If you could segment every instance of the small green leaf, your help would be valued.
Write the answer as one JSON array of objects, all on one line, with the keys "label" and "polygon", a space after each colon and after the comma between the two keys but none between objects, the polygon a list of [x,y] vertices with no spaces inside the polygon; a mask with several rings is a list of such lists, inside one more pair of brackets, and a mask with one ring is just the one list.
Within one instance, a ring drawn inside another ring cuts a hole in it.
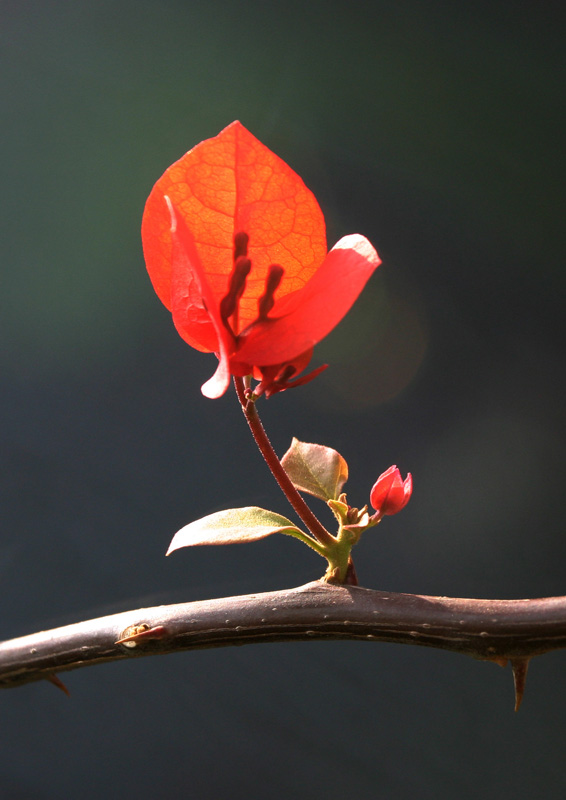
[{"label": "small green leaf", "polygon": [[348,523],[347,522],[348,504],[340,499],[336,500],[329,499],[327,503],[337,519],[340,525],[344,525]]},{"label": "small green leaf", "polygon": [[166,555],[182,547],[201,545],[221,545],[255,541],[276,533],[283,533],[305,537],[290,520],[273,512],[256,507],[246,507],[221,511],[192,522],[178,531],[173,538]]},{"label": "small green leaf", "polygon": [[281,460],[282,465],[296,488],[326,501],[338,498],[342,488],[348,478],[348,467],[344,458],[334,449],[320,445],[302,442],[293,437],[291,446]]}]

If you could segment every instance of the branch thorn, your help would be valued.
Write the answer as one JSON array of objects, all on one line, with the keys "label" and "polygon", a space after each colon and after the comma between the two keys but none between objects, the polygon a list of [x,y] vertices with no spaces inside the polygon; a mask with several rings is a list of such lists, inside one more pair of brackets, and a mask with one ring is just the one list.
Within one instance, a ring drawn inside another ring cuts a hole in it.
[{"label": "branch thorn", "polygon": [[514,658],[510,659],[513,672],[515,693],[515,712],[517,712],[521,705],[524,693],[526,683],[526,679],[530,658],[526,657],[521,658]]},{"label": "branch thorn", "polygon": [[45,675],[45,679],[51,683],[62,691],[68,696],[70,696],[70,692],[65,685],[55,673]]}]

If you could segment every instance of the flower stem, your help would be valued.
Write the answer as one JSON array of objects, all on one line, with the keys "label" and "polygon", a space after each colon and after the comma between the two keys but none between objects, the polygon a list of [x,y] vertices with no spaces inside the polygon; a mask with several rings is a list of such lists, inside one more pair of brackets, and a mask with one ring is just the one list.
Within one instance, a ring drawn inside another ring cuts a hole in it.
[{"label": "flower stem", "polygon": [[336,541],[330,532],[326,530],[305,502],[291,481],[281,464],[266,433],[258,414],[255,402],[248,400],[245,394],[244,378],[234,376],[234,384],[244,414],[256,443],[269,468],[289,502],[314,538],[327,547],[332,548],[336,545]]}]

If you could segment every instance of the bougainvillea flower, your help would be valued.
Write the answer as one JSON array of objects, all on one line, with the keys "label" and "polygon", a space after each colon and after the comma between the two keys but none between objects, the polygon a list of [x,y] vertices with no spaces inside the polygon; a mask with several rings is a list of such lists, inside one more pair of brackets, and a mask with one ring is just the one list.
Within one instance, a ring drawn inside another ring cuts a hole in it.
[{"label": "bougainvillea flower", "polygon": [[412,493],[412,477],[410,472],[403,482],[401,475],[397,467],[393,465],[378,478],[370,493],[370,502],[376,513],[372,519],[381,518],[382,516],[395,514],[402,510],[408,502]]},{"label": "bougainvillea flower", "polygon": [[232,376],[255,375],[266,395],[306,381],[309,377],[290,382],[309,362],[313,347],[331,331],[349,310],[380,261],[372,245],[361,235],[344,236],[327,254],[324,218],[316,200],[297,174],[236,120],[215,137],[201,142],[165,171],[147,199],[142,224],[142,239],[147,268],[156,293],[170,311],[181,338],[199,351],[216,353],[219,363],[215,374],[201,389],[211,399],[223,395]]}]

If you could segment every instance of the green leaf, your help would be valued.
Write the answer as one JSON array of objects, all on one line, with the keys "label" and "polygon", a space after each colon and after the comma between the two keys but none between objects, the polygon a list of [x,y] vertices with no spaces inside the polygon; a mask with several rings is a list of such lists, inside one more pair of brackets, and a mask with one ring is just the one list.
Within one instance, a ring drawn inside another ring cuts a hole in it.
[{"label": "green leaf", "polygon": [[182,547],[201,545],[221,545],[255,541],[277,533],[305,536],[293,523],[286,518],[273,512],[256,507],[246,507],[221,511],[192,522],[178,531],[173,538],[166,555]]},{"label": "green leaf", "polygon": [[320,445],[302,442],[293,437],[291,446],[281,460],[282,465],[296,488],[326,501],[337,499],[343,486],[348,478],[348,467],[344,458],[334,449]]},{"label": "green leaf", "polygon": [[330,499],[327,503],[337,519],[340,525],[347,525],[347,515],[349,507],[347,503],[340,500],[334,500]]}]

